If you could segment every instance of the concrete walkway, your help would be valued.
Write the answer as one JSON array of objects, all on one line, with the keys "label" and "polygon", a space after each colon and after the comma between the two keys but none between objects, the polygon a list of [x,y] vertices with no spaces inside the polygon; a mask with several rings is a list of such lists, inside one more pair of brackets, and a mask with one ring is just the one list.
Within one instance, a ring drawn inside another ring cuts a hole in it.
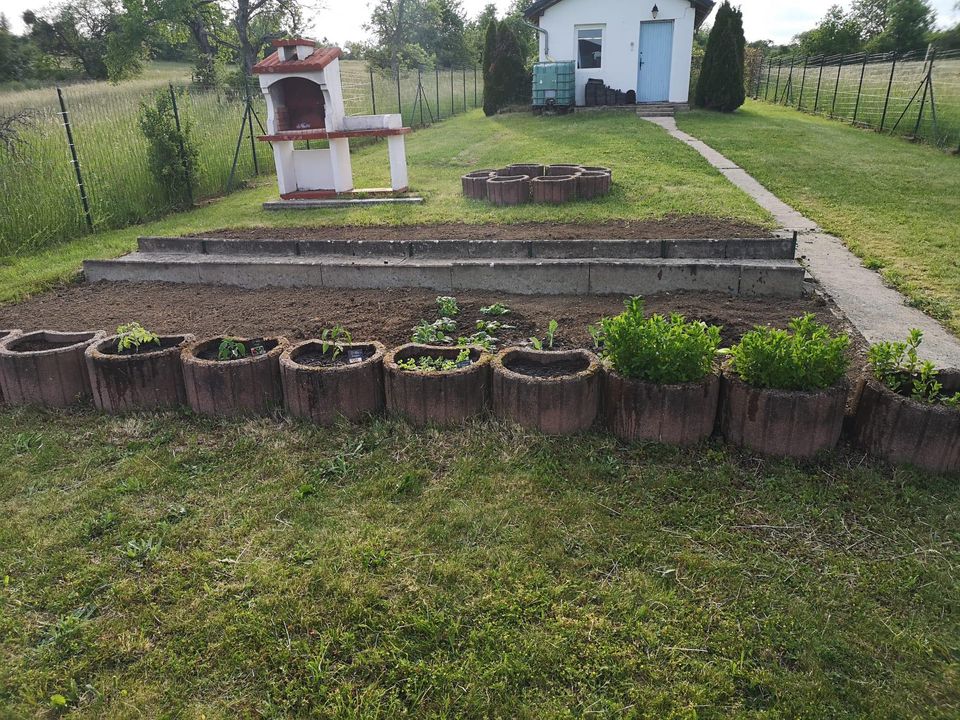
[{"label": "concrete walkway", "polygon": [[908,306],[900,293],[884,284],[879,275],[863,266],[858,258],[845,247],[840,239],[824,232],[817,225],[778,198],[737,165],[708,145],[678,129],[674,118],[643,118],[662,127],[672,136],[696,150],[714,167],[774,216],[781,229],[788,232],[798,231],[798,256],[816,280],[868,342],[904,339],[911,328],[920,328],[925,334],[920,354],[943,368],[960,368],[960,342],[936,321],[915,308]]}]

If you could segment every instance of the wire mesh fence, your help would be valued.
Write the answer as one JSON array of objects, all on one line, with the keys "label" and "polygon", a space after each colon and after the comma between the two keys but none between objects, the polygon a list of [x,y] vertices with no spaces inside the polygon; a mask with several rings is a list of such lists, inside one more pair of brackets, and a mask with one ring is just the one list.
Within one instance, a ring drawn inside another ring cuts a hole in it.
[{"label": "wire mesh fence", "polygon": [[[180,117],[191,125],[193,138],[200,152],[199,172],[193,192],[194,201],[220,195],[260,172],[274,171],[269,146],[254,139],[261,133],[257,120],[245,119],[246,102],[245,91],[143,80],[114,86],[96,82],[62,89],[66,112],[61,111],[57,88],[0,94],[0,247],[0,257],[28,253],[86,232],[89,228],[64,121],[68,120],[89,209],[90,226],[96,230],[122,227],[156,218],[174,207],[148,167],[147,141],[138,125],[142,102],[173,87]],[[420,127],[482,105],[483,84],[476,68],[377,71],[360,62],[346,61],[341,64],[342,83],[347,114],[401,113],[405,125]],[[257,118],[266,122],[266,107],[258,85],[251,84],[250,99]],[[238,162],[231,178],[235,153]]]},{"label": "wire mesh fence", "polygon": [[848,120],[857,125],[924,141],[941,147],[956,148],[960,145],[960,50],[930,52],[865,54],[826,56],[793,56],[771,57],[749,68],[751,93],[757,99],[792,107],[802,111]]}]

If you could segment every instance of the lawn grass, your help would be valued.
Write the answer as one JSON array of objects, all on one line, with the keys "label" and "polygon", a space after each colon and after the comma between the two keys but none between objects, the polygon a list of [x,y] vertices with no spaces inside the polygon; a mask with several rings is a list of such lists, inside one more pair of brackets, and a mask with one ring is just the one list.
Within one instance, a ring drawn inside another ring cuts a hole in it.
[{"label": "lawn grass", "polygon": [[[7,261],[0,269],[0,302],[15,300],[75,276],[82,260],[116,256],[135,249],[137,235],[194,233],[224,227],[319,225],[397,225],[446,222],[507,223],[538,221],[592,222],[657,218],[670,214],[713,216],[770,225],[770,217],[746,195],[725,181],[697,153],[665,135],[659,128],[622,113],[589,113],[560,117],[536,117],[522,113],[486,118],[478,110],[454,118],[408,136],[408,159],[412,189],[426,197],[423,206],[383,206],[352,209],[267,212],[260,207],[264,201],[276,198],[277,190],[272,178],[265,178],[253,189],[233,194],[188,213],[172,215],[153,223],[93,235]],[[461,197],[460,178],[465,171],[522,161],[562,162],[571,161],[612,167],[614,174],[614,190],[605,198],[557,207],[529,205],[502,209]],[[385,143],[359,149],[354,156],[354,174],[357,187],[384,186],[390,184]]]},{"label": "lawn grass", "polygon": [[915,145],[794,110],[750,101],[737,112],[729,115],[696,111],[678,116],[679,127],[719,150],[757,178],[768,189],[839,237],[872,268],[879,269],[886,280],[902,291],[920,308],[945,322],[955,334],[960,331],[960,159],[926,146]]},{"label": "lawn grass", "polygon": [[603,435],[553,440],[492,421],[478,421],[457,432],[414,431],[401,422],[384,420],[326,430],[281,420],[213,421],[182,414],[116,419],[89,411],[48,412],[7,409],[0,413],[0,703],[9,717],[41,716],[58,694],[77,717],[370,717],[907,718],[955,718],[960,710],[957,485],[955,478],[936,478],[838,453],[811,464],[764,460],[713,444],[695,452],[650,445],[623,446]]}]

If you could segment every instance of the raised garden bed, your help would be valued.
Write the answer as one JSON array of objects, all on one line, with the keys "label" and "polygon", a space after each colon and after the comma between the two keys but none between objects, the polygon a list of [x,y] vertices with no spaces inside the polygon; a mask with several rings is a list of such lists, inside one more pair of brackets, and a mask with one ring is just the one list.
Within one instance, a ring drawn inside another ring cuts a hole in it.
[{"label": "raised garden bed", "polygon": [[499,206],[510,206],[522,204],[528,202],[530,197],[530,177],[525,175],[513,175],[509,176],[495,176],[487,179],[487,197],[492,204]]},{"label": "raised garden bed", "polygon": [[[923,403],[889,389],[871,376],[862,380],[858,388],[855,414],[851,432],[854,443],[872,455],[897,464],[907,463],[934,472],[960,472],[960,409],[937,404]],[[960,388],[960,374],[941,372],[939,379],[947,390],[954,392]]]},{"label": "raised garden bed", "polygon": [[616,436],[625,441],[649,441],[684,446],[698,443],[711,435],[715,425],[719,399],[720,381],[718,373],[712,373],[701,381],[669,384],[663,384],[624,377],[608,367],[604,383],[603,403],[606,425]]},{"label": "raised garden bed", "polygon": [[[12,338],[21,334],[21,331],[18,329],[10,329],[6,330],[0,330],[0,344],[5,340]],[[2,384],[0,384],[0,404],[4,404],[4,397],[2,389]]]},{"label": "raised garden bed", "polygon": [[581,199],[588,200],[607,195],[611,187],[611,176],[608,172],[604,172],[599,170],[584,170],[577,178],[577,197]]},{"label": "raised garden bed", "polygon": [[380,342],[344,343],[334,346],[315,339],[299,343],[285,350],[279,359],[285,406],[291,415],[325,425],[333,424],[339,416],[356,422],[369,414],[380,412],[384,406],[383,359],[386,350]]},{"label": "raised garden bed", "polygon": [[84,354],[88,345],[105,337],[103,331],[93,331],[73,333],[40,330],[7,338],[0,343],[0,387],[7,403],[14,405],[36,404],[51,407],[66,407],[81,399],[89,398],[91,390]]},{"label": "raised garden bed", "polygon": [[419,358],[438,359],[457,362],[464,348],[410,343],[391,350],[384,357],[385,400],[388,411],[401,416],[418,426],[434,423],[441,425],[451,425],[460,423],[483,412],[488,403],[489,389],[490,354],[478,347],[469,347],[462,366],[440,371],[420,369],[404,369],[399,363],[416,362]]},{"label": "raised garden bed", "polygon": [[533,178],[531,182],[532,196],[535,203],[561,204],[575,200],[577,196],[578,175],[551,175],[542,177]]},{"label": "raised garden bed", "polygon": [[594,424],[599,408],[601,368],[598,357],[585,350],[543,351],[522,348],[506,348],[493,359],[492,403],[495,414],[531,429],[554,435],[568,435],[588,430]]},{"label": "raised garden bed", "polygon": [[181,350],[184,381],[188,404],[195,412],[208,415],[247,415],[266,414],[283,405],[283,392],[280,377],[279,358],[289,345],[285,337],[274,337],[255,339],[236,339],[245,349],[247,355],[233,359],[219,359],[224,336],[192,342]]},{"label": "raised garden bed", "polygon": [[494,176],[495,171],[491,170],[480,170],[463,175],[461,179],[462,183],[462,190],[465,198],[483,200],[487,198],[487,180]]},{"label": "raised garden bed", "polygon": [[114,335],[89,345],[85,352],[94,405],[103,411],[114,413],[171,408],[186,405],[186,398],[180,354],[183,347],[194,340],[194,335],[179,335],[157,336],[157,342],[142,346],[138,349],[119,350],[118,345],[121,335]]}]

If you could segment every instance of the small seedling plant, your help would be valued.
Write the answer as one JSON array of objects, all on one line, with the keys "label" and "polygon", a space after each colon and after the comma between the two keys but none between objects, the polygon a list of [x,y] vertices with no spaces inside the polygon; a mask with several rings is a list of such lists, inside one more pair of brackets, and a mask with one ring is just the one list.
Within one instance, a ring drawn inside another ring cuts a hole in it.
[{"label": "small seedling plant", "polygon": [[218,350],[218,361],[227,361],[245,358],[248,353],[246,346],[242,341],[234,338],[224,338],[219,345]]},{"label": "small seedling plant", "polygon": [[553,349],[555,338],[559,328],[559,323],[555,320],[550,320],[548,326],[545,338],[542,340],[537,337],[531,337],[530,342],[534,349],[540,351],[544,350],[544,348]]},{"label": "small seedling plant", "polygon": [[509,307],[502,303],[498,302],[488,306],[483,306],[479,309],[481,314],[487,316],[503,316],[509,314],[511,311]]},{"label": "small seedling plant", "polygon": [[436,357],[428,356],[422,356],[398,361],[397,366],[406,371],[441,372],[450,371],[462,366],[466,363],[470,363],[470,352],[469,348],[463,348],[454,360],[440,356]]},{"label": "small seedling plant", "polygon": [[471,345],[480,346],[489,352],[494,350],[499,342],[499,338],[491,335],[485,331],[481,330],[467,336],[462,336],[457,339],[457,345],[462,346]]},{"label": "small seedling plant", "polygon": [[118,334],[117,345],[117,349],[118,353],[128,352],[139,353],[142,347],[152,345],[161,346],[160,338],[152,332],[146,329],[138,322],[132,322],[118,326],[116,333]]},{"label": "small seedling plant", "polygon": [[942,384],[939,380],[939,373],[932,361],[920,359],[918,349],[924,336],[920,329],[911,329],[906,342],[883,342],[872,345],[868,353],[868,361],[872,371],[879,382],[894,392],[911,398],[916,401],[927,404],[942,404],[948,407],[960,409],[960,391],[950,395],[944,395]]},{"label": "small seedling plant", "polygon": [[439,345],[452,343],[453,339],[448,333],[455,332],[457,327],[456,322],[449,318],[442,318],[432,323],[422,319],[413,329],[411,341],[417,343]]},{"label": "small seedling plant", "polygon": [[833,335],[828,327],[817,322],[813,314],[809,313],[790,321],[788,330],[758,327],[744,335],[740,342],[729,350],[731,367],[744,382],[754,387],[798,391],[810,391],[832,387],[842,378],[848,369],[849,361],[846,355],[850,340],[846,334]]},{"label": "small seedling plant", "polygon": [[336,360],[339,355],[343,352],[344,345],[352,342],[352,334],[340,325],[337,325],[332,328],[323,329],[321,336],[321,345],[323,354],[331,353],[331,359]]},{"label": "small seedling plant", "polygon": [[590,331],[596,347],[603,346],[603,358],[623,377],[661,384],[675,384],[701,381],[712,371],[721,337],[719,326],[709,326],[701,321],[687,321],[683,315],[675,313],[668,318],[658,314],[645,318],[645,305],[641,296],[626,299],[624,312],[617,316],[604,318]]},{"label": "small seedling plant", "polygon": [[454,318],[458,316],[460,311],[456,298],[449,296],[437,296],[436,301],[438,308],[438,315],[442,318]]}]

